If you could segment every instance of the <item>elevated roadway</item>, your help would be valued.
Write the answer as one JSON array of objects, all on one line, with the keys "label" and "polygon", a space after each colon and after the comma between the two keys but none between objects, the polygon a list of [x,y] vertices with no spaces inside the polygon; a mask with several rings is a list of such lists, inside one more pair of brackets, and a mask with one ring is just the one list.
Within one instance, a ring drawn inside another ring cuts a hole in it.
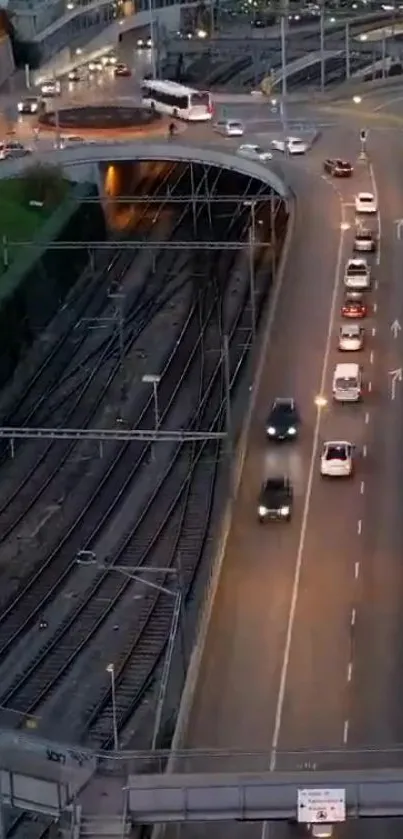
[{"label": "elevated roadway", "polygon": [[[403,302],[400,279],[401,245],[396,238],[396,221],[401,215],[402,176],[399,134],[371,132],[369,143],[370,166],[358,164],[358,118],[331,128],[305,159],[279,165],[299,198],[295,234],[271,329],[267,362],[263,369],[243,475],[194,700],[183,745],[192,748],[267,750],[267,769],[282,769],[281,750],[346,748],[372,744],[381,748],[403,741],[403,720],[400,709],[402,615],[400,605],[403,584],[401,511],[403,479],[400,452],[402,446],[401,393],[391,398],[391,371],[400,368],[403,353],[401,329],[394,339],[390,324],[403,321]],[[331,376],[340,356],[337,345],[344,264],[351,255],[354,222],[353,197],[358,190],[370,190],[379,197],[380,214],[372,222],[380,238],[380,250],[372,262],[374,280],[365,325],[367,342],[359,360],[363,367],[365,390],[361,406],[334,406],[331,399]],[[256,500],[262,479],[275,471],[290,474],[296,491],[295,515],[289,527],[259,527],[256,521]],[[267,446],[263,427],[271,400],[278,395],[294,395],[304,418],[301,437],[294,447]],[[319,454],[323,439],[349,439],[356,445],[356,474],[351,482],[324,483],[319,477]],[[342,154],[356,163],[352,181],[332,183],[322,177],[322,158]],[[258,835],[259,827],[237,826],[236,833]],[[201,756],[197,771],[210,771],[209,759]],[[321,411],[314,405],[317,394],[329,399]],[[321,757],[315,757],[309,768],[320,769]],[[302,757],[294,769],[307,768]],[[202,833],[202,828],[192,827],[191,834]]]}]

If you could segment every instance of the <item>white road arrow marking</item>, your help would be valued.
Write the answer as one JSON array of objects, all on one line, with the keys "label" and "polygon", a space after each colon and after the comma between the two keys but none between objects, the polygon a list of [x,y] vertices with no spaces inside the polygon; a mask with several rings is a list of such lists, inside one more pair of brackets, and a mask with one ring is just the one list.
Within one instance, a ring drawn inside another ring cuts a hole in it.
[{"label": "white road arrow marking", "polygon": [[401,327],[400,323],[398,319],[396,319],[392,322],[391,327],[390,327],[394,338],[396,339],[397,338],[400,331],[401,331]]},{"label": "white road arrow marking", "polygon": [[398,369],[388,372],[391,377],[391,400],[394,401],[396,396],[396,387],[397,383],[402,383],[403,373],[402,368],[398,368]]}]

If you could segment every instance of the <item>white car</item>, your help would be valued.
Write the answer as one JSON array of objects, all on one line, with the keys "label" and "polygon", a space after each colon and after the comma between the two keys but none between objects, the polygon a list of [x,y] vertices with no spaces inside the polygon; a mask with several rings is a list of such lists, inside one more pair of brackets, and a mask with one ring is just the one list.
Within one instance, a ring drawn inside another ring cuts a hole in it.
[{"label": "white car", "polygon": [[84,71],[76,68],[77,69],[72,69],[68,74],[68,81],[73,82],[78,82],[82,80],[84,76]]},{"label": "white car", "polygon": [[359,291],[364,291],[369,289],[371,284],[371,274],[369,266],[365,258],[352,258],[347,261],[344,276],[344,284],[347,289],[351,289]]},{"label": "white car", "polygon": [[340,351],[351,352],[356,352],[362,350],[364,345],[364,329],[358,324],[352,323],[343,325],[340,327],[338,341],[338,347]]},{"label": "white car", "polygon": [[281,139],[276,139],[272,140],[272,145],[273,149],[283,152],[283,154],[286,149],[289,155],[301,155],[306,153],[309,148],[309,144],[299,138],[293,137],[287,137],[285,140]]},{"label": "white car", "polygon": [[214,125],[214,130],[223,135],[229,137],[239,137],[243,136],[244,132],[244,127],[242,122],[235,120],[218,120]]},{"label": "white car", "polygon": [[116,65],[117,63],[117,56],[112,53],[106,55],[102,57],[101,61],[104,67],[112,67]]},{"label": "white car", "polygon": [[9,141],[5,142],[0,142],[0,161],[12,157],[16,157],[25,156],[25,154],[29,154],[31,150],[25,147],[24,145],[17,141]]},{"label": "white car", "polygon": [[237,151],[239,155],[264,162],[272,160],[272,153],[264,150],[258,145],[252,144],[244,144],[239,147]]},{"label": "white car", "polygon": [[36,114],[40,108],[41,102],[40,97],[26,97],[26,98],[18,102],[17,108],[19,113],[23,115]]},{"label": "white car", "polygon": [[355,197],[355,212],[362,214],[373,214],[377,213],[378,208],[377,203],[375,196],[371,193],[367,192],[359,192]]},{"label": "white car", "polygon": [[90,73],[102,71],[104,66],[101,60],[95,60],[88,63],[88,69]]},{"label": "white car", "polygon": [[353,446],[350,442],[344,441],[329,441],[324,443],[321,456],[320,471],[321,476],[326,477],[350,477],[353,472]]},{"label": "white car", "polygon": [[60,138],[59,142],[54,146],[62,150],[71,147],[73,148],[82,145],[94,144],[96,142],[93,140],[91,141],[77,135],[73,135],[69,136],[65,136]]},{"label": "white car", "polygon": [[61,91],[61,86],[60,81],[54,80],[44,82],[41,86],[41,94],[44,96],[51,96],[51,97],[60,95]]}]

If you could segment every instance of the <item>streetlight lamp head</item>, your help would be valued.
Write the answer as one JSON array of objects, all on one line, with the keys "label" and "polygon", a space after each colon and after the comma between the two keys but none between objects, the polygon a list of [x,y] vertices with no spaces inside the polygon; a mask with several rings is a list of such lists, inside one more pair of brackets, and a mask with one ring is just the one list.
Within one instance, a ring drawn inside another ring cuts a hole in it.
[{"label": "streetlight lamp head", "polygon": [[366,35],[368,34],[363,33],[361,34],[360,35],[360,41],[363,42],[367,41],[368,36]]},{"label": "streetlight lamp head", "polygon": [[320,394],[316,396],[314,401],[316,406],[319,408],[324,408],[327,404],[327,398]]},{"label": "streetlight lamp head", "polygon": [[350,229],[351,227],[351,225],[347,222],[343,222],[340,224],[340,228],[342,231],[346,231]]},{"label": "streetlight lamp head", "polygon": [[357,95],[355,95],[354,94],[353,99],[354,104],[359,104],[363,101],[362,100],[361,96]]}]

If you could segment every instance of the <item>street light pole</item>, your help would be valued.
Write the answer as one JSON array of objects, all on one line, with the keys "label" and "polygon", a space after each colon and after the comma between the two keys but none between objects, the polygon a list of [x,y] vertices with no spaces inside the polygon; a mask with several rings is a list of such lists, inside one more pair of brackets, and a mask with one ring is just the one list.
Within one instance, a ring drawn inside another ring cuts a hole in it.
[{"label": "street light pole", "polygon": [[350,25],[347,21],[345,28],[345,70],[346,80],[349,80],[351,75],[350,58]]},{"label": "street light pole", "polygon": [[111,686],[112,714],[113,732],[114,748],[115,752],[119,751],[118,729],[117,720],[116,695],[115,676],[115,672],[114,663],[107,664],[106,671],[110,674]]},{"label": "street light pole", "polygon": [[143,383],[152,385],[153,391],[154,415],[155,427],[155,431],[158,432],[160,424],[159,408],[158,397],[158,386],[160,382],[161,377],[159,375],[151,374],[143,374],[142,379]]},{"label": "street light pole", "polygon": [[280,26],[281,48],[281,56],[282,78],[282,98],[284,103],[287,95],[287,74],[286,76],[287,68],[286,43],[286,30],[285,11],[283,8],[281,15]]},{"label": "street light pole", "polygon": [[321,0],[320,9],[320,54],[321,76],[321,93],[323,94],[325,90],[325,27],[325,0]]},{"label": "street light pole", "polygon": [[155,43],[155,34],[154,15],[154,11],[153,0],[149,0],[150,29],[151,51],[151,66],[152,78],[156,79],[156,66]]}]

